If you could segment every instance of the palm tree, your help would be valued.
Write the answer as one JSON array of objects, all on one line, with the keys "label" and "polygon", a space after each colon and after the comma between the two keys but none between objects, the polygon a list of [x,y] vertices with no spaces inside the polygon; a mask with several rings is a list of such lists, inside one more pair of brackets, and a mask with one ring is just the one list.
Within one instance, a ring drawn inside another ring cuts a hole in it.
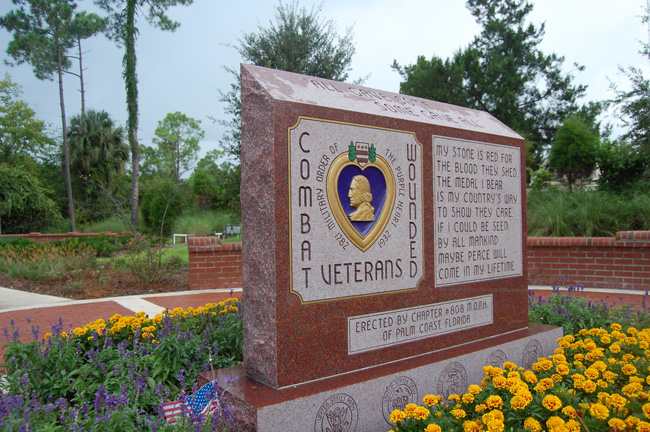
[{"label": "palm tree", "polygon": [[85,114],[81,114],[71,118],[68,133],[70,149],[70,168],[75,185],[75,201],[78,208],[79,218],[84,222],[100,220],[116,212],[114,205],[120,188],[116,186],[118,180],[124,176],[130,153],[123,128],[116,125],[107,112],[101,111],[88,110]]},{"label": "palm tree", "polygon": [[107,112],[101,111],[88,110],[85,115],[79,115],[71,118],[68,134],[70,145],[70,162],[71,170],[77,179],[83,179],[104,187],[108,186],[117,178],[125,174],[125,165],[129,158],[129,147],[125,140],[124,128],[116,125]]}]

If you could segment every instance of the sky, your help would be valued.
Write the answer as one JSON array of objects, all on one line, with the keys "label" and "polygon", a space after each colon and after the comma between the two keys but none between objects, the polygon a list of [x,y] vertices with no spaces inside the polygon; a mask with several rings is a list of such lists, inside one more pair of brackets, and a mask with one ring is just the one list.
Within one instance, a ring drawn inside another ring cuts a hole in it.
[{"label": "sky", "polygon": [[[228,91],[233,79],[224,67],[238,69],[242,60],[233,46],[244,33],[253,32],[274,22],[276,1],[266,0],[225,1],[217,0],[194,0],[193,5],[172,7],[167,14],[182,25],[174,32],[164,32],[151,26],[141,19],[138,24],[140,34],[137,42],[140,118],[138,135],[142,145],[151,145],[158,122],[168,113],[179,111],[200,121],[205,133],[201,153],[217,148],[225,129],[209,118],[229,120],[217,90]],[[352,27],[356,49],[349,81],[367,76],[364,86],[398,93],[401,76],[390,67],[394,60],[403,66],[415,63],[419,55],[447,58],[459,49],[466,47],[481,30],[461,0],[333,0],[313,1],[299,0],[300,6],[309,9],[321,5],[320,17],[324,20],[332,19],[340,35]],[[648,26],[640,20],[648,0],[537,0],[528,20],[535,25],[545,23],[546,33],[540,49],[565,57],[564,70],[574,75],[576,84],[588,85],[587,95],[581,102],[610,99],[615,94],[609,89],[612,82],[624,88],[626,81],[618,67],[635,66],[650,74],[650,62],[639,54],[640,42],[649,40]],[[122,78],[122,50],[102,35],[86,40],[84,61],[87,108],[105,110],[121,125],[126,126],[126,108],[124,84]],[[29,65],[9,66],[3,63],[0,67],[0,74],[8,73],[23,89],[23,98],[52,129],[60,134],[61,124],[57,81],[37,81]],[[64,82],[67,117],[80,113],[79,80],[68,75]],[[6,47],[13,36],[0,28],[0,58],[7,61]],[[613,112],[601,119],[614,125],[614,139],[624,131]],[[101,13],[91,1],[82,0],[77,9]],[[0,14],[5,15],[14,6],[7,0],[0,5]],[[576,70],[574,62],[586,67],[583,72]]]}]

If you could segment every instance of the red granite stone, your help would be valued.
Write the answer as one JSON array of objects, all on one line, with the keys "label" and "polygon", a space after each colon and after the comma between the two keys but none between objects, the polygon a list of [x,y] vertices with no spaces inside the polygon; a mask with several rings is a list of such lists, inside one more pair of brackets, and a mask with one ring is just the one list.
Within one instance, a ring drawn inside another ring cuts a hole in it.
[{"label": "red granite stone", "polygon": [[[248,376],[273,388],[280,388],[438,351],[445,348],[525,329],[528,325],[526,252],[525,183],[521,184],[523,216],[521,245],[523,264],[521,276],[440,287],[433,286],[436,263],[434,253],[433,136],[444,136],[520,148],[521,167],[525,167],[525,141],[487,114],[433,102],[439,111],[458,115],[487,116],[486,132],[452,121],[427,119],[389,112],[378,116],[375,101],[350,94],[350,90],[362,87],[320,79],[330,90],[314,88],[309,77],[244,65],[241,72],[242,86],[242,185],[241,189],[243,246],[244,368]],[[413,132],[422,145],[424,226],[423,241],[425,275],[415,290],[305,304],[300,297],[290,292],[291,266],[289,255],[291,244],[289,227],[290,215],[287,139],[288,129],[296,124],[301,116],[395,130]],[[350,317],[468,298],[483,295],[493,295],[493,320],[492,324],[352,355],[348,354],[347,321]],[[328,91],[336,91],[346,98],[339,108],[330,106]],[[394,99],[402,96],[382,92]]]}]

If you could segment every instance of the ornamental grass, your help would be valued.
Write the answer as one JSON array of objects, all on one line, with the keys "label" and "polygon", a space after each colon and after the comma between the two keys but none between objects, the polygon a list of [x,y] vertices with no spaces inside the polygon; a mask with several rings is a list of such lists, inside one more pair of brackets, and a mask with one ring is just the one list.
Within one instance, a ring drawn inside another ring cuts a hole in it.
[{"label": "ornamental grass", "polygon": [[579,431],[600,432],[634,431],[639,432],[650,432],[650,329],[639,331],[633,327],[623,330],[620,324],[613,323],[608,330],[600,328],[582,329],[577,334],[564,336],[557,341],[559,346],[551,356],[539,359],[528,371],[508,361],[502,367],[484,366],[483,371],[485,376],[480,385],[470,385],[465,394],[451,394],[446,401],[441,396],[429,395],[424,397],[422,405],[408,404],[404,411],[396,410],[391,414],[391,422],[395,424],[392,432],[489,431],[575,432]]},{"label": "ornamental grass", "polygon": [[133,316],[114,315],[107,321],[100,319],[81,327],[64,329],[60,321],[50,332],[40,337],[39,329],[32,326],[28,341],[22,342],[15,326],[3,330],[7,341],[4,363],[0,366],[6,370],[5,382],[0,382],[0,431],[46,430],[51,431],[109,431],[224,430],[231,416],[226,405],[222,403],[221,410],[208,418],[185,411],[178,424],[169,425],[163,416],[162,403],[181,399],[195,391],[192,386],[200,372],[239,364],[242,359],[242,322],[237,298],[197,308],[176,308],[150,318],[141,312]]}]

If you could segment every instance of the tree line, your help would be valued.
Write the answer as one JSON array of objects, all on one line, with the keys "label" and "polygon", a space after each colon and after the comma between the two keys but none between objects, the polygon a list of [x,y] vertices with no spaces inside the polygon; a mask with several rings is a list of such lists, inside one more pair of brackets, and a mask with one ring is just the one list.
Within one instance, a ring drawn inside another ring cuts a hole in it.
[{"label": "tree line", "polygon": [[[140,226],[140,214],[145,226],[165,227],[165,219],[179,214],[184,207],[202,210],[222,207],[239,208],[241,109],[238,71],[226,66],[234,77],[229,89],[219,93],[229,119],[221,122],[227,129],[220,142],[221,148],[198,161],[199,142],[203,137],[200,121],[172,112],[159,122],[153,147],[140,146],[137,134],[139,113],[136,43],[139,23],[145,22],[167,32],[180,26],[165,13],[173,5],[190,5],[193,0],[94,0],[106,14],[102,16],[79,11],[74,0],[12,0],[16,8],[1,18],[0,25],[14,34],[6,52],[13,63],[29,63],[38,79],[58,79],[61,111],[62,136],[51,137],[43,124],[20,98],[20,90],[8,75],[0,83],[4,114],[0,120],[0,223],[8,233],[59,225],[66,208],[70,228],[75,231],[77,218],[84,222],[118,214],[136,231]],[[394,61],[391,67],[401,76],[400,93],[487,111],[526,139],[529,179],[532,188],[543,188],[554,176],[567,182],[570,190],[585,183],[598,167],[598,188],[624,192],[650,181],[650,83],[639,69],[622,68],[632,90],[622,90],[614,86],[612,100],[583,102],[586,86],[578,83],[572,74],[564,71],[564,57],[540,50],[545,28],[527,18],[535,5],[529,0],[466,0],[466,7],[483,30],[471,42],[448,58],[419,56],[413,64],[403,66]],[[247,63],[341,81],[348,80],[355,49],[352,28],[340,34],[332,20],[322,19],[320,7],[306,9],[295,2],[275,6],[275,21],[241,37],[232,46]],[[125,129],[115,124],[106,111],[85,111],[83,77],[83,41],[102,32],[124,49],[123,72],[128,117]],[[83,111],[67,121],[62,76],[66,72],[79,77]],[[615,105],[628,129],[620,139],[611,140],[611,126],[599,123],[600,114]],[[641,54],[650,58],[650,48],[644,43]],[[66,195],[66,206],[54,199]],[[32,191],[33,198],[26,199],[26,190]],[[182,177],[192,171],[188,180]]]}]

